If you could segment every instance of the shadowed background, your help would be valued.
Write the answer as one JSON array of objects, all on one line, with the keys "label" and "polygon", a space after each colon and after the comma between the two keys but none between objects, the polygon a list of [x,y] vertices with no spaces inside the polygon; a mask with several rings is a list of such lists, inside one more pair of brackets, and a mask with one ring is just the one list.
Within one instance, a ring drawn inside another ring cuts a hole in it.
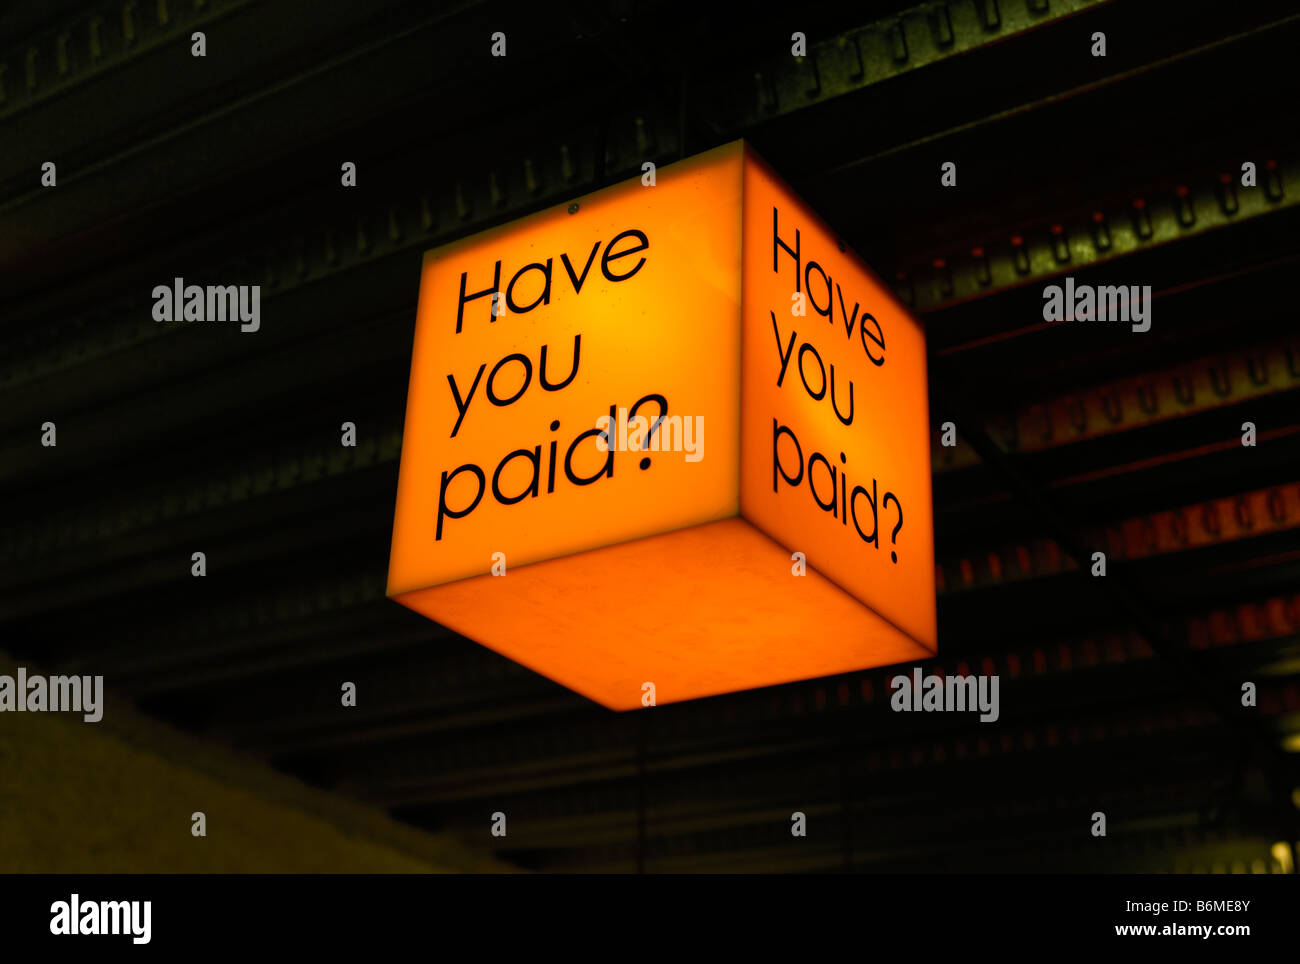
[{"label": "shadowed background", "polygon": [[[285,819],[285,848],[241,869],[306,869],[294,856],[321,846],[337,870],[518,867],[551,871],[1061,870],[1277,872],[1294,870],[1300,773],[1300,350],[1292,283],[1300,254],[1295,5],[1004,0],[805,6],[772,13],[650,0],[551,4],[208,0],[10,4],[0,26],[0,650],[43,671],[103,674],[110,697],[136,704],[143,743],[185,740],[192,760],[240,758],[219,780],[270,807],[269,781],[298,777],[314,807],[370,808],[392,856],[312,842],[316,824]],[[912,307],[927,329],[931,370],[940,656],[924,672],[1000,674],[1001,719],[889,711],[890,668],[615,715],[383,598],[421,253],[426,249],[744,136]],[[140,847],[126,816],[175,780],[156,767],[127,782],[85,780],[86,767],[119,765],[99,725],[23,717],[66,770],[3,769],[4,836],[29,842],[0,869],[119,870],[106,852]],[[262,329],[153,323],[151,289],[178,276],[193,284],[261,284]],[[1153,286],[1152,330],[1105,324],[1043,325],[1042,288],[1069,275],[1081,283]],[[89,818],[123,833],[59,860],[47,848]],[[8,713],[0,719],[3,759],[28,759],[34,745]],[[232,865],[159,853],[133,869],[231,869]],[[204,848],[228,847],[214,796]],[[175,793],[175,831],[188,843],[189,798]],[[72,808],[37,808],[31,787],[75,802]],[[1108,553],[1107,579],[1087,575],[1091,552]],[[1258,708],[1240,711],[1241,684],[1258,684]],[[808,814],[808,838],[790,837],[791,812]],[[792,31],[807,33],[809,57],[790,57]],[[358,684],[357,708],[339,706],[342,681]],[[341,422],[357,423],[358,447],[339,446]],[[358,164],[358,187],[340,187],[342,162]],[[193,551],[207,553],[208,577],[189,576]],[[492,812],[508,814],[508,837],[489,835]],[[40,187],[42,162],[57,163],[58,187]],[[956,423],[958,447],[937,444],[943,421]],[[207,34],[207,57],[190,56],[191,31]],[[39,445],[44,421],[57,422],[58,447]],[[1095,810],[1108,814],[1107,838],[1088,833]],[[939,187],[943,162],[957,163],[957,187]],[[488,56],[496,30],[507,34],[507,57]],[[1258,187],[1240,186],[1244,161],[1257,165]],[[1106,33],[1107,57],[1090,56],[1094,31]],[[1245,420],[1257,425],[1258,446],[1240,445]]]}]

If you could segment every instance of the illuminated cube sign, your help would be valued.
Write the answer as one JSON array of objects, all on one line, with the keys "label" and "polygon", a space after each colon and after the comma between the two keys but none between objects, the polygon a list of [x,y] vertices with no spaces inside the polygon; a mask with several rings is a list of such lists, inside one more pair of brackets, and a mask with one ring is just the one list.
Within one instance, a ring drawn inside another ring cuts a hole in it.
[{"label": "illuminated cube sign", "polygon": [[656,702],[683,700],[924,658],[937,649],[925,345],[922,328],[884,285],[748,147],[739,141],[629,181],[426,253],[422,271],[387,590],[400,603],[612,709],[629,709]]}]

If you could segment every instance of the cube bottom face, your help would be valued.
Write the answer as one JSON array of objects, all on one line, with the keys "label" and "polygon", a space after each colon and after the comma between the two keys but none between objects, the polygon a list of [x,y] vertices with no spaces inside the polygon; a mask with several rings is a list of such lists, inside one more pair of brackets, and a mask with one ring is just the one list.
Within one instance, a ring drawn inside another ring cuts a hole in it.
[{"label": "cube bottom face", "polygon": [[929,658],[933,653],[811,568],[802,576],[793,575],[791,553],[738,516],[600,549],[508,570],[505,576],[484,575],[393,597],[403,605],[611,709],[640,709],[651,682],[657,705]]}]

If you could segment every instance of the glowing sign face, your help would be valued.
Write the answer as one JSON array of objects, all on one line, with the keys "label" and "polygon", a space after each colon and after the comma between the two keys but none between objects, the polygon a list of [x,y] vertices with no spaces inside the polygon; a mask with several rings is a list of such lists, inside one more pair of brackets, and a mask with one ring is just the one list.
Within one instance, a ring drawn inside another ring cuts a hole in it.
[{"label": "glowing sign face", "polygon": [[637,179],[426,253],[421,283],[387,593],[413,609],[613,709],[628,709],[922,658],[937,649],[924,333],[892,295],[746,146],[738,142],[658,170],[653,186]]}]

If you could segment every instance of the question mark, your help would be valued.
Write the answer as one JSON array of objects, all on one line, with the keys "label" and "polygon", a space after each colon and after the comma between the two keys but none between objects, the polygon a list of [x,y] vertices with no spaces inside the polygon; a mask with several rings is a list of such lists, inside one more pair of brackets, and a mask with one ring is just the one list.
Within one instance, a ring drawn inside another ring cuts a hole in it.
[{"label": "question mark", "polygon": [[[654,393],[642,396],[630,409],[628,415],[629,421],[636,416],[639,407],[648,401],[656,401],[660,409],[658,417],[653,421],[642,446],[643,450],[649,450],[651,439],[666,416],[668,407],[666,399],[662,394]],[[652,462],[648,456],[641,459],[639,465],[640,469],[646,470]]]},{"label": "question mark", "polygon": [[[898,520],[891,534],[891,543],[896,544],[896,538],[903,525],[903,514],[900,500],[891,492],[887,492],[883,498],[881,504],[882,511],[891,499],[894,501],[898,509]],[[897,553],[891,550],[891,561],[897,563]]]}]

